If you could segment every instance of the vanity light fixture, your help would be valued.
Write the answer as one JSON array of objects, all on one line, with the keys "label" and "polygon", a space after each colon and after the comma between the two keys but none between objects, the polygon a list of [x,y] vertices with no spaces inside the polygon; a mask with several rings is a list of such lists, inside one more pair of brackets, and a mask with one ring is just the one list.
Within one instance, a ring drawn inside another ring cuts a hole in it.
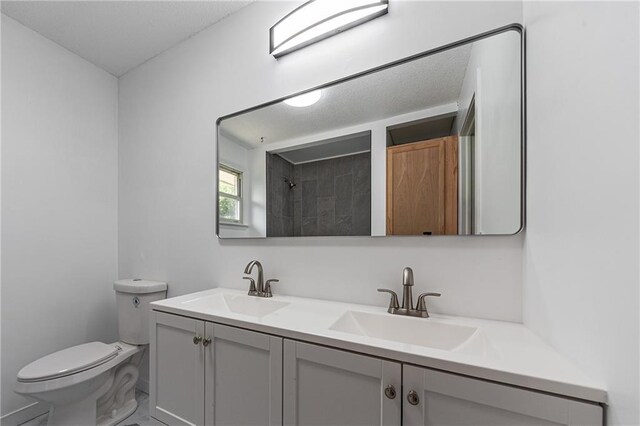
[{"label": "vanity light fixture", "polygon": [[368,21],[388,13],[388,0],[312,0],[305,3],[287,15],[270,28],[270,53],[276,58]]},{"label": "vanity light fixture", "polygon": [[284,100],[284,103],[290,106],[297,107],[305,107],[310,106],[318,102],[323,92],[319,89],[317,90],[306,93],[290,98]]}]

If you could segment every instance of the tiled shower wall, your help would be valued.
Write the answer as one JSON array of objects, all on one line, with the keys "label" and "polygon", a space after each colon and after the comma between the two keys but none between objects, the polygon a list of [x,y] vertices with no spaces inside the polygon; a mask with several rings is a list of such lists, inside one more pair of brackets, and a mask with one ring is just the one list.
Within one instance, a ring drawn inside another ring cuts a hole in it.
[{"label": "tiled shower wall", "polygon": [[284,180],[284,178],[295,181],[293,178],[294,172],[294,165],[276,154],[272,154],[266,153],[267,204],[267,237],[274,237],[293,236],[293,216],[294,210],[293,197],[293,193],[289,186]]},{"label": "tiled shower wall", "polygon": [[[267,236],[371,235],[371,170],[370,153],[362,153],[343,157],[295,165],[274,154],[267,154],[267,181],[268,189]],[[292,179],[297,184],[292,190],[284,180],[284,176]]]}]

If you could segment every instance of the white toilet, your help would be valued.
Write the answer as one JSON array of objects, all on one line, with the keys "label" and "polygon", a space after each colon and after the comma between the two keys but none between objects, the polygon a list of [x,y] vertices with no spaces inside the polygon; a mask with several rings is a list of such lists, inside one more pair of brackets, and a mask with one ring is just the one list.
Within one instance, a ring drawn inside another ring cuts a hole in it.
[{"label": "white toilet", "polygon": [[62,350],[38,359],[21,369],[17,376],[16,393],[30,397],[49,405],[48,425],[114,425],[133,413],[137,407],[134,388],[138,378],[138,370],[144,350],[149,342],[149,303],[166,297],[167,284],[163,282],[128,279],[116,281],[114,285],[118,314],[119,341],[115,343],[90,342]]}]

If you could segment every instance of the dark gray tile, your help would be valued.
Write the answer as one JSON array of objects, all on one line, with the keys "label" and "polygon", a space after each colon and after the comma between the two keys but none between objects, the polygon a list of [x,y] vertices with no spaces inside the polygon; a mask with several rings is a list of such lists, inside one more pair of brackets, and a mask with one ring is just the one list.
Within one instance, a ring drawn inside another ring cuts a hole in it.
[{"label": "dark gray tile", "polygon": [[302,198],[302,188],[300,184],[301,183],[296,183],[296,186],[293,188],[291,190],[292,197],[291,198],[295,201],[300,201]]},{"label": "dark gray tile", "polygon": [[353,170],[353,163],[352,156],[346,156],[344,157],[340,157],[335,159],[336,163],[336,175],[350,174]]},{"label": "dark gray tile", "polygon": [[301,182],[302,182],[300,170],[300,166],[294,166],[293,169],[293,180],[296,185],[293,190],[293,196],[294,200],[300,200],[302,195],[302,191]]},{"label": "dark gray tile", "polygon": [[283,164],[285,164],[286,170],[289,178],[291,178],[293,174],[294,164],[288,161],[283,159]]},{"label": "dark gray tile", "polygon": [[317,217],[317,180],[303,180],[302,185],[302,217]]},{"label": "dark gray tile", "polygon": [[323,212],[329,211],[333,211],[335,208],[335,198],[333,197],[318,197],[317,202],[318,216]]},{"label": "dark gray tile", "polygon": [[294,200],[293,225],[293,236],[301,236],[302,213],[301,208],[302,203],[301,200]]},{"label": "dark gray tile", "polygon": [[335,235],[345,236],[348,235],[352,235],[352,227],[351,216],[336,216],[336,224]]},{"label": "dark gray tile", "polygon": [[326,215],[320,216],[318,218],[318,231],[317,235],[324,236],[332,236],[336,235],[336,231],[335,218],[333,213],[328,213],[327,211]]},{"label": "dark gray tile", "polygon": [[274,154],[267,154],[266,158],[267,172],[267,236],[290,236],[293,232],[293,195],[289,188],[288,184],[284,182],[284,177],[290,177],[293,173],[293,165],[279,156]]},{"label": "dark gray tile", "polygon": [[351,174],[335,176],[335,212],[336,216],[352,215],[353,193],[353,180]]},{"label": "dark gray tile", "polygon": [[284,217],[286,216],[291,217],[293,216],[293,202],[294,204],[293,194],[292,190],[285,184],[284,194],[284,198],[282,206],[281,216]]},{"label": "dark gray tile", "polygon": [[282,224],[282,236],[292,236],[294,235],[293,230],[293,217],[289,216],[285,217],[281,217]]},{"label": "dark gray tile", "polygon": [[272,237],[279,237],[284,236],[284,234],[282,226],[282,218],[278,217],[274,217],[271,221],[271,227],[267,229],[267,236]]},{"label": "dark gray tile", "polygon": [[354,192],[366,192],[371,190],[371,182],[370,153],[365,153],[354,156],[354,165],[353,169],[354,183]]},{"label": "dark gray tile", "polygon": [[317,178],[317,162],[313,162],[309,163],[305,163],[300,165],[301,171],[301,177],[303,181],[306,180],[316,180]]},{"label": "dark gray tile", "polygon": [[269,207],[268,212],[272,215],[276,217],[280,217],[281,215],[283,204],[283,197],[281,192],[277,190],[274,184],[272,182],[272,186],[269,192],[270,196],[268,201]]},{"label": "dark gray tile", "polygon": [[318,230],[317,221],[317,217],[302,217],[302,223],[301,236],[313,236],[317,235]]},{"label": "dark gray tile", "polygon": [[353,205],[352,209],[353,215],[359,215],[370,216],[371,204],[371,194],[368,190],[363,192],[354,192],[353,201]]},{"label": "dark gray tile", "polygon": [[302,191],[302,198],[313,197],[311,198],[316,198],[317,196],[317,180],[313,179],[315,180],[303,180],[302,183],[301,187]]},{"label": "dark gray tile", "polygon": [[371,196],[370,192],[356,192],[354,195],[352,222],[352,235],[371,235]]},{"label": "dark gray tile", "polygon": [[273,236],[274,229],[273,220],[273,215],[267,214],[266,227],[266,236],[269,237]]},{"label": "dark gray tile", "polygon": [[318,197],[318,235],[335,235],[335,201],[334,197]]},{"label": "dark gray tile", "polygon": [[290,216],[293,217],[294,215],[295,204],[295,200],[293,190],[290,191],[292,191],[289,199],[290,201]]},{"label": "dark gray tile", "polygon": [[336,160],[334,159],[319,162],[317,171],[318,177],[318,196],[322,197],[331,196],[335,195],[334,188],[334,180],[336,173]]}]

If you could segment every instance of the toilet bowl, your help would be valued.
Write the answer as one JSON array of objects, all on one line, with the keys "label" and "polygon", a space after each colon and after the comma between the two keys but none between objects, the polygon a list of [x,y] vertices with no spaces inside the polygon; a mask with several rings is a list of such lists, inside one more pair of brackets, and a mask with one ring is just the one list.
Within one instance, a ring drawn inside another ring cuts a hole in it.
[{"label": "toilet bowl", "polygon": [[167,285],[161,282],[136,280],[121,280],[115,282],[120,341],[113,343],[91,342],[75,346],[44,356],[21,369],[17,376],[15,392],[49,405],[48,425],[92,425],[109,426],[118,423],[134,412],[137,407],[135,396],[135,387],[143,354],[149,342],[148,329],[149,303],[165,298]]}]

